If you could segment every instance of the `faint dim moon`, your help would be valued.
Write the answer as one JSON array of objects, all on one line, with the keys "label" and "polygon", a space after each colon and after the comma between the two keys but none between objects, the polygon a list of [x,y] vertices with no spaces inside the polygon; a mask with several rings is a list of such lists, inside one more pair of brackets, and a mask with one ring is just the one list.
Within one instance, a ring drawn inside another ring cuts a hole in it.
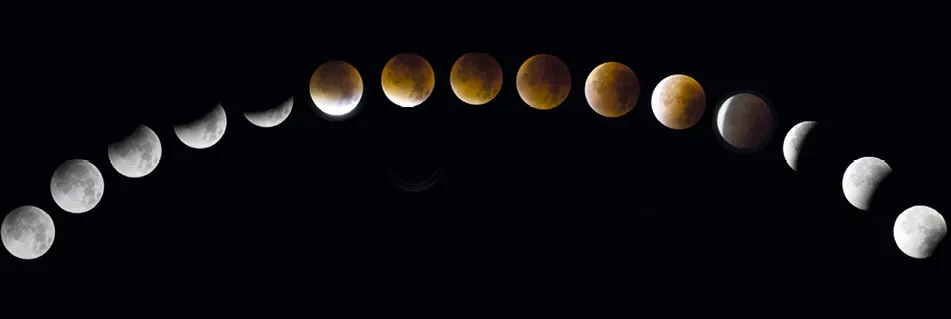
[{"label": "faint dim moon", "polygon": [[391,184],[401,190],[409,192],[421,192],[429,189],[437,184],[442,176],[443,169],[439,164],[431,165],[418,165],[421,163],[416,163],[416,165],[402,165],[399,167],[390,167],[389,174]]},{"label": "faint dim moon", "polygon": [[426,101],[433,91],[435,83],[435,77],[433,69],[427,60],[417,54],[411,53],[404,53],[391,58],[384,67],[382,74],[382,88],[386,97],[395,104],[401,107],[414,107]]},{"label": "faint dim moon", "polygon": [[547,110],[557,107],[567,98],[571,88],[571,76],[568,68],[559,58],[548,54],[538,54],[527,59],[519,68],[516,79],[517,91],[524,102],[534,109]]},{"label": "faint dim moon", "polygon": [[786,135],[783,144],[783,155],[787,163],[794,171],[798,171],[802,146],[813,130],[818,123],[814,121],[805,121],[793,126]]},{"label": "faint dim moon", "polygon": [[462,56],[453,64],[450,74],[450,82],[452,90],[457,97],[464,102],[471,105],[482,105],[488,103],[496,97],[501,89],[503,77],[501,68],[497,61],[489,55],[484,53],[467,53]]},{"label": "faint dim moon", "polygon": [[315,106],[322,112],[331,116],[345,116],[357,107],[362,97],[363,91],[363,83],[362,78],[357,69],[347,62],[337,60],[333,60],[320,65],[313,73],[310,83],[310,93]]},{"label": "faint dim moon", "polygon": [[736,151],[742,152],[755,151],[765,146],[769,142],[774,129],[774,115],[769,105],[761,97],[748,93],[741,93],[732,96],[724,101],[719,108],[716,117],[716,127],[721,138]]},{"label": "faint dim moon", "polygon": [[80,159],[66,160],[55,170],[51,180],[50,187],[52,196],[56,204],[62,209],[71,213],[84,213],[93,209],[99,202],[103,196],[104,186],[104,181],[100,171],[93,164],[88,161]]},{"label": "faint dim moon", "polygon": [[585,83],[585,92],[586,100],[593,110],[604,117],[615,118],[625,115],[635,107],[640,95],[640,84],[638,78],[630,68],[623,64],[615,62],[606,62],[594,68],[588,76]]},{"label": "faint dim moon", "polygon": [[658,121],[665,126],[672,129],[679,130],[690,128],[700,120],[705,110],[706,98],[704,90],[696,80],[686,75],[677,74],[666,77],[658,83],[652,94],[651,103],[653,112]]},{"label": "faint dim moon", "polygon": [[54,242],[55,234],[55,227],[53,221],[49,215],[40,208],[33,206],[20,206],[7,214],[0,225],[0,237],[5,248],[15,257],[26,260],[36,259],[44,255],[50,248]]},{"label": "faint dim moon", "polygon": [[862,157],[852,162],[845,171],[842,182],[842,188],[845,196],[849,203],[861,210],[866,211],[870,209],[872,200],[883,181],[891,174],[892,170],[886,162],[880,159],[873,157]]},{"label": "faint dim moon", "polygon": [[157,166],[161,158],[162,152],[162,147],[159,138],[155,132],[147,126],[139,125],[135,130],[122,140],[108,146],[108,156],[111,164],[121,175],[132,178],[142,177],[152,172]]},{"label": "faint dim moon", "polygon": [[270,109],[254,112],[245,112],[244,115],[249,122],[259,127],[266,128],[277,126],[287,119],[292,110],[293,104],[293,97],[290,97],[289,99],[277,106]]},{"label": "faint dim moon", "polygon": [[896,219],[893,232],[896,243],[900,250],[907,255],[914,258],[921,259],[930,257],[934,251],[947,234],[947,225],[945,220],[942,215],[930,207],[918,205],[907,209],[900,214]]},{"label": "faint dim moon", "polygon": [[196,149],[206,149],[216,144],[222,138],[227,126],[227,118],[223,105],[219,104],[205,115],[200,118],[188,123],[174,126],[173,128],[176,135],[186,146]]}]

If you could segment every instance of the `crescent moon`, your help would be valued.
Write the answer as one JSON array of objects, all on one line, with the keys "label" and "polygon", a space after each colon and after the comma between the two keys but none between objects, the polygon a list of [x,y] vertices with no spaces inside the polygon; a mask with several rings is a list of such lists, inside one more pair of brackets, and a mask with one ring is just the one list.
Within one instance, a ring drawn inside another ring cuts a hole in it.
[{"label": "crescent moon", "polygon": [[255,112],[245,112],[244,115],[247,120],[258,127],[267,128],[277,126],[287,119],[292,110],[293,104],[293,97],[291,97],[281,104],[273,108]]},{"label": "crescent moon", "polygon": [[174,126],[173,128],[176,135],[186,146],[197,149],[205,149],[214,145],[222,138],[227,126],[227,119],[225,111],[221,104],[217,104],[210,112],[200,118],[189,123]]}]

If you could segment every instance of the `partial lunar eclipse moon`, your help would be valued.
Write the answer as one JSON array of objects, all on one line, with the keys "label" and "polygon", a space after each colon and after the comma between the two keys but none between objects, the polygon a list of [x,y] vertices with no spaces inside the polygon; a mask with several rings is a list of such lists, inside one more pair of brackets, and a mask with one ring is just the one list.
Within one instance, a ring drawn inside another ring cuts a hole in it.
[{"label": "partial lunar eclipse moon", "polygon": [[357,108],[362,97],[364,89],[362,77],[356,68],[347,62],[336,60],[332,60],[320,65],[313,73],[309,86],[311,97],[315,105],[322,113],[336,117],[345,116]]},{"label": "partial lunar eclipse moon", "polygon": [[174,126],[174,131],[177,137],[187,146],[196,149],[205,149],[214,145],[219,142],[226,130],[227,124],[227,117],[224,109],[222,105],[218,104],[209,112],[200,118],[188,123]]},{"label": "partial lunar eclipse moon", "polygon": [[58,206],[65,211],[72,213],[84,213],[93,209],[100,201],[103,195],[104,189],[104,182],[103,177],[98,168],[88,161],[80,159],[72,159],[64,162],[55,170],[51,179],[50,186],[51,195]]},{"label": "partial lunar eclipse moon", "polygon": [[694,79],[686,75],[677,74],[666,77],[658,83],[652,94],[651,104],[654,115],[661,124],[671,129],[682,130],[689,128],[696,124],[702,118],[706,104],[706,95],[700,84]]},{"label": "partial lunar eclipse moon", "polygon": [[896,244],[901,251],[912,258],[921,259],[930,257],[934,251],[947,234],[947,225],[945,220],[942,215],[935,210],[927,206],[920,205],[911,207],[902,212],[896,219],[894,226],[893,233]]},{"label": "partial lunar eclipse moon", "polygon": [[26,260],[36,259],[44,255],[52,246],[55,236],[55,226],[49,214],[37,207],[28,205],[19,207],[7,214],[0,225],[0,237],[5,248],[15,257]]},{"label": "partial lunar eclipse moon", "polygon": [[392,102],[401,107],[414,107],[426,101],[433,91],[435,83],[435,74],[429,62],[421,56],[413,53],[402,53],[390,59],[384,67],[382,72],[381,83],[385,96]]},{"label": "partial lunar eclipse moon", "polygon": [[259,127],[266,128],[277,126],[287,119],[293,108],[293,97],[291,97],[279,105],[270,109],[253,112],[245,112],[244,115],[247,120],[254,125]]},{"label": "partial lunar eclipse moon", "polygon": [[715,119],[718,136],[728,145],[731,150],[741,153],[755,152],[765,146],[771,139],[775,126],[775,115],[770,105],[759,96],[749,93],[740,93],[727,98],[719,107]]},{"label": "partial lunar eclipse moon", "polygon": [[890,166],[884,161],[878,158],[872,157],[862,157],[852,162],[846,169],[843,175],[842,184],[843,192],[848,202],[853,206],[861,210],[866,211],[870,209],[873,198],[884,180],[891,174],[892,170]]},{"label": "partial lunar eclipse moon", "polygon": [[162,147],[159,138],[155,132],[147,126],[139,125],[135,130],[122,140],[108,146],[108,155],[111,165],[122,175],[131,178],[138,178],[149,174],[156,168],[161,158],[162,152]]},{"label": "partial lunar eclipse moon", "polygon": [[790,168],[795,171],[799,170],[801,159],[802,147],[806,140],[817,125],[817,122],[813,121],[807,121],[794,125],[789,131],[785,137],[783,144],[783,156]]}]

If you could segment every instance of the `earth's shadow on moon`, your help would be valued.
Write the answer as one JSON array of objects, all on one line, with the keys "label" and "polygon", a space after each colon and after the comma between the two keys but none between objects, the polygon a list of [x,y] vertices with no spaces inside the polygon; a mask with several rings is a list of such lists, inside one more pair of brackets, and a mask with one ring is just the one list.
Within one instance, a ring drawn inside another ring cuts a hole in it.
[{"label": "earth's shadow on moon", "polygon": [[[715,137],[723,147],[738,154],[744,155],[756,153],[768,147],[773,141],[778,130],[779,123],[777,109],[769,98],[763,94],[755,90],[747,89],[742,89],[729,92],[719,99],[712,110],[712,128]],[[752,95],[764,101],[769,111],[771,124],[770,129],[766,137],[760,145],[752,148],[739,148],[728,143],[719,132],[718,119],[720,110],[726,101],[735,96],[743,93]]]}]

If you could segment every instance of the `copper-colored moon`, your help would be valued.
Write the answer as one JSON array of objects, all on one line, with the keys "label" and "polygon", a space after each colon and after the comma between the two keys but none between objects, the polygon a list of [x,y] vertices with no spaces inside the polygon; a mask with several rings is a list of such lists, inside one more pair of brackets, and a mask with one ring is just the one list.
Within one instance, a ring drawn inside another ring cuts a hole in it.
[{"label": "copper-colored moon", "polygon": [[503,76],[501,68],[497,61],[489,55],[484,53],[467,53],[459,58],[451,68],[450,83],[453,91],[458,98],[464,102],[471,105],[482,105],[487,103],[496,97],[501,89]]},{"label": "copper-colored moon", "polygon": [[774,115],[769,105],[763,99],[756,95],[748,93],[741,93],[732,96],[723,102],[717,111],[716,118],[716,127],[721,138],[735,151],[741,151],[745,152],[757,150],[769,142],[774,130]]},{"label": "copper-colored moon", "polygon": [[520,67],[517,74],[516,83],[518,93],[525,103],[536,109],[547,110],[557,107],[567,98],[571,88],[571,76],[568,68],[559,58],[548,54],[538,54],[527,59]]},{"label": "copper-colored moon", "polygon": [[616,62],[606,62],[594,68],[588,76],[585,83],[585,92],[586,100],[593,110],[604,117],[615,118],[625,115],[635,107],[640,95],[640,83],[635,73],[626,65]]},{"label": "copper-colored moon", "polygon": [[700,84],[694,79],[685,75],[677,74],[666,77],[658,83],[652,94],[651,102],[654,115],[660,123],[669,128],[679,130],[690,128],[700,120],[705,110],[706,96]]},{"label": "copper-colored moon", "polygon": [[431,94],[433,90],[435,82],[434,72],[428,61],[419,55],[412,53],[402,53],[390,59],[384,67],[382,74],[382,88],[386,97],[395,104],[401,107],[414,107],[424,102]]},{"label": "copper-colored moon", "polygon": [[348,114],[356,108],[362,96],[363,90],[363,82],[361,76],[355,67],[344,61],[335,60],[326,62],[317,68],[313,74],[309,86],[312,99],[316,107],[325,114],[333,116],[342,116]]}]

